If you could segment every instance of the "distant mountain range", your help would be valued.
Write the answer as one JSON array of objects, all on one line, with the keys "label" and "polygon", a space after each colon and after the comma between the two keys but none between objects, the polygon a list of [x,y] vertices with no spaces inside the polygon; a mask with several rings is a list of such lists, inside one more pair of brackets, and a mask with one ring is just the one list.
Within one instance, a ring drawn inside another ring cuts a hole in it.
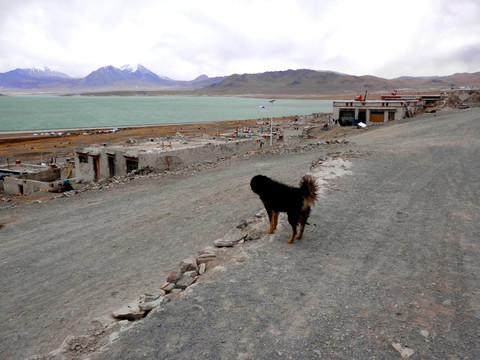
[{"label": "distant mountain range", "polygon": [[43,86],[48,86],[60,82],[69,81],[70,77],[64,73],[53,71],[46,67],[41,68],[17,69],[4,73],[0,73],[0,89],[4,88],[9,89],[28,89],[37,88]]},{"label": "distant mountain range", "polygon": [[480,72],[458,74],[441,77],[401,77],[394,79],[386,79],[369,75],[363,76],[356,76],[330,71],[319,71],[302,69],[300,70],[293,70],[270,72],[255,74],[231,75],[221,82],[199,90],[211,94],[268,94],[275,95],[288,94],[292,95],[297,94],[309,95],[322,94],[339,94],[351,92],[362,92],[366,90],[370,92],[378,92],[404,89],[425,90],[430,89],[434,90],[449,89],[453,87],[480,87]]},{"label": "distant mountain range", "polygon": [[190,81],[180,81],[160,76],[141,65],[128,65],[118,68],[110,65],[97,69],[83,78],[73,78],[64,73],[53,71],[47,68],[17,69],[4,73],[0,73],[0,92],[26,92],[30,93],[43,92],[62,94],[101,93],[123,93],[133,94],[147,91],[160,94],[166,91],[190,91],[200,95],[304,95],[310,96],[362,92],[366,90],[370,92],[389,91],[396,89],[408,89],[421,90],[432,89],[439,90],[453,87],[480,87],[480,72],[472,73],[463,73],[440,77],[401,77],[394,79],[386,79],[369,75],[363,76],[356,76],[330,71],[320,71],[304,69],[269,72],[254,74],[234,74],[227,77],[218,77],[210,78],[204,75]]},{"label": "distant mountain range", "polygon": [[98,69],[92,72],[83,78],[73,78],[63,73],[53,71],[46,67],[41,68],[21,69],[17,69],[4,73],[0,73],[0,91],[7,90],[24,90],[48,92],[104,91],[111,90],[164,89],[193,90],[214,84],[222,81],[225,77],[208,78],[205,74],[191,81],[179,81],[157,75],[142,65],[139,64],[134,66],[128,65],[118,68],[110,65]]}]

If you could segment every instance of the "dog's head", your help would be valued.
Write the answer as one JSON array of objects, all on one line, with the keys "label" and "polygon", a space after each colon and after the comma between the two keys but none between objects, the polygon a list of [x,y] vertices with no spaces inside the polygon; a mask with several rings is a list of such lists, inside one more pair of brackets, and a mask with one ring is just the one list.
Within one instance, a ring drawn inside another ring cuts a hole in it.
[{"label": "dog's head", "polygon": [[263,175],[255,175],[251,180],[250,185],[253,192],[257,194],[260,194],[270,179],[267,177]]}]

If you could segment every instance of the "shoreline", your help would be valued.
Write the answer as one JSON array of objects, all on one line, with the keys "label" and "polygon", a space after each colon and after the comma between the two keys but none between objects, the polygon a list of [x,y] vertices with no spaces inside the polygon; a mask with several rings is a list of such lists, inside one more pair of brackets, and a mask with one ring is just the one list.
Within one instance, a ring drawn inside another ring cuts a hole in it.
[{"label": "shoreline", "polygon": [[[69,136],[64,133],[84,131],[101,131],[114,129],[119,130],[152,128],[171,127],[194,127],[196,126],[206,128],[213,127],[210,125],[217,124],[216,127],[220,127],[226,124],[237,123],[247,123],[249,124],[253,122],[264,121],[269,122],[270,118],[255,118],[257,119],[234,120],[211,121],[203,122],[190,122],[174,123],[154,124],[132,125],[106,126],[87,127],[69,128],[41,129],[0,131],[0,140],[11,138],[18,135],[22,135],[30,137],[37,138],[37,133],[62,133],[62,135],[51,135],[54,136]],[[272,118],[274,122],[280,122],[299,117],[310,117],[315,115],[313,114],[309,114],[305,115],[301,115],[277,117]],[[39,139],[44,137],[48,139],[48,135],[38,135]],[[328,115],[331,113],[318,113],[324,115]]]},{"label": "shoreline", "polygon": [[[47,92],[10,92],[0,93],[0,96],[11,97],[121,97],[170,97],[174,96],[197,97],[233,97],[259,99],[281,99],[304,100],[330,100],[349,99],[359,92],[353,91],[348,91],[344,92],[320,95],[317,93],[302,93],[296,94],[279,92],[279,93],[229,93],[200,93],[189,91],[174,91],[152,90],[130,90],[102,91],[98,91],[75,93]],[[371,93],[372,96],[378,96],[380,92]]]}]

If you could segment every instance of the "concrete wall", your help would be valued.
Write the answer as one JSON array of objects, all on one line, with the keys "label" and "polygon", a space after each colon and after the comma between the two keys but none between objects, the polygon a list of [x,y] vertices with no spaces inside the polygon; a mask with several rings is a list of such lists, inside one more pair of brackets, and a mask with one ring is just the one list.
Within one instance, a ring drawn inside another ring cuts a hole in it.
[{"label": "concrete wall", "polygon": [[[77,176],[76,179],[77,182],[90,182],[94,180],[93,158],[98,155],[93,156],[87,153],[91,150],[88,148],[84,148],[86,149],[77,150],[75,154],[75,167]],[[81,158],[85,158],[86,162],[80,160]],[[79,152],[77,151],[81,151],[81,155]]]},{"label": "concrete wall", "polygon": [[61,169],[57,168],[52,169],[50,168],[43,171],[33,173],[25,174],[17,176],[8,176],[4,178],[3,185],[3,190],[6,194],[10,195],[19,194],[17,193],[26,194],[31,194],[42,189],[49,189],[50,182],[60,179]]},{"label": "concrete wall", "polygon": [[48,190],[50,188],[48,182],[33,180],[21,179],[14,177],[9,176],[4,179],[4,192],[9,195],[13,195],[18,193],[25,194],[31,194],[38,191],[42,189]]},{"label": "concrete wall", "polygon": [[[250,139],[245,140],[223,141],[212,141],[201,144],[174,147],[173,149],[166,149],[154,146],[150,143],[133,146],[92,147],[77,149],[75,154],[76,182],[90,182],[105,179],[111,177],[109,163],[109,158],[113,159],[115,166],[115,176],[123,176],[127,175],[127,159],[138,160],[138,168],[149,166],[159,172],[167,170],[172,170],[194,165],[200,164],[206,161],[216,161],[236,155],[242,155],[250,151],[254,151],[266,145],[264,140]],[[88,159],[87,162],[80,162],[82,155]],[[95,170],[95,158],[98,162],[97,170]]]},{"label": "concrete wall", "polygon": [[61,168],[48,168],[48,169],[34,173],[32,173],[21,175],[18,176],[18,179],[35,180],[37,181],[50,182],[60,179],[61,172]]}]

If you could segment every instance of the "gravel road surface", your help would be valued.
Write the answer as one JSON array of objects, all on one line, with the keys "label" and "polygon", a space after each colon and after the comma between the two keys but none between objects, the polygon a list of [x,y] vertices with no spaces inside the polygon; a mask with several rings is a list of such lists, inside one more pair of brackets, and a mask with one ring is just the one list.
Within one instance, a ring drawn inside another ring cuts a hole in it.
[{"label": "gravel road surface", "polygon": [[480,353],[480,195],[480,109],[471,109],[431,114],[382,127],[349,137],[350,145],[323,147],[308,153],[267,155],[225,162],[207,171],[139,179],[117,187],[85,192],[75,196],[12,208],[4,206],[0,211],[1,233],[0,265],[2,359],[19,359],[57,349],[68,334],[81,334],[95,318],[108,315],[111,310],[136,298],[144,290],[158,288],[180,261],[219,238],[244,219],[251,219],[261,208],[260,200],[248,188],[249,179],[259,172],[295,185],[313,162],[330,154],[352,163],[346,175],[330,181],[313,211],[303,239],[291,245],[286,243],[290,230],[283,222],[275,234],[222,251],[224,262],[206,273],[178,299],[169,302],[132,325],[102,352],[82,355],[94,359],[379,359],[402,358],[398,348],[413,359],[477,359]]}]

